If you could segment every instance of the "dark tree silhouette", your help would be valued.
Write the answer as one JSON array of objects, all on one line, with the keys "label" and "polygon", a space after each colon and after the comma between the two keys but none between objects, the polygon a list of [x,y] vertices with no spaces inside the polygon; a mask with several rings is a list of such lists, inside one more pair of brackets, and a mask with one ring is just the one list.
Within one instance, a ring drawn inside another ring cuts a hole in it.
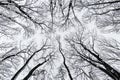
[{"label": "dark tree silhouette", "polygon": [[[87,62],[100,70],[105,73],[110,77],[115,80],[119,80],[120,78],[120,72],[115,69],[103,59],[102,58],[100,55],[104,53],[100,52],[99,52],[96,50],[94,48],[95,43],[94,42],[96,41],[92,42],[93,44],[92,46],[90,42],[86,43],[85,44],[86,40],[80,37],[83,37],[78,35],[81,35],[79,34],[78,34],[72,38],[69,39],[69,38],[65,40],[70,44],[71,48],[73,48],[75,52],[73,53],[77,53],[79,57],[80,57]],[[117,46],[111,45],[113,44],[108,43],[109,46],[106,47],[113,47],[113,48]],[[102,45],[102,43],[105,44],[105,42],[101,42]],[[101,46],[104,47],[104,45]],[[87,43],[87,47],[86,45]],[[98,44],[97,46],[99,46]]]}]

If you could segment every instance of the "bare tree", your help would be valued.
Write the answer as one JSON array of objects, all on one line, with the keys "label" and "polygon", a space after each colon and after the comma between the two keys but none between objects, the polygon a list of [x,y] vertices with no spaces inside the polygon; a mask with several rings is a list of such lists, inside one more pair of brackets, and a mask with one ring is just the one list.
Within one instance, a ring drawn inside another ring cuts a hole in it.
[{"label": "bare tree", "polygon": [[[91,43],[93,44],[92,46],[90,41],[86,41],[88,42],[85,41],[87,40],[82,37],[83,35],[81,36],[77,34],[77,35],[72,38],[68,39],[66,39],[68,43],[69,43],[71,47],[74,51],[74,55],[75,54],[77,53],[77,57],[78,56],[93,66],[97,68],[106,74],[110,77],[115,80],[119,80],[120,78],[120,72],[115,69],[103,59],[103,55],[101,58],[101,54],[104,54],[101,52],[96,51],[98,50],[94,50],[98,48],[93,48],[99,46],[100,45],[94,46],[96,44],[95,41]],[[112,44],[108,43],[109,46],[107,46],[112,48],[113,47]],[[110,49],[111,55],[113,55],[114,49],[112,53],[111,50],[113,49]],[[102,44],[107,44],[103,42],[100,44],[104,43]],[[104,48],[105,50],[107,49],[105,48]],[[103,45],[102,47],[104,47]]]},{"label": "bare tree", "polygon": [[106,29],[108,30],[106,31],[115,32],[119,32],[119,15],[120,5],[119,7],[120,1],[118,0],[91,0],[93,1],[89,0],[78,0],[79,4],[80,4],[86,8],[85,15],[83,15],[83,17],[85,20],[85,22],[89,21],[88,22],[95,20],[96,20],[96,24],[99,28]]},{"label": "bare tree", "polygon": [[[107,79],[120,80],[119,62],[120,60],[119,50],[120,44],[118,41],[98,37],[99,35],[94,36],[93,34],[88,33],[84,32],[86,31],[90,32],[84,24],[84,22],[95,21],[97,26],[103,29],[107,29],[110,31],[119,31],[119,6],[120,0],[4,0],[0,0],[0,57],[0,80],[17,80],[21,79],[26,80],[69,80],[105,80]],[[58,35],[60,31],[58,30],[62,30],[63,34],[69,36],[65,38],[62,34],[59,35],[62,36],[56,39],[56,35]],[[23,47],[20,43],[18,39],[17,41],[17,36],[23,36],[21,42],[25,42]],[[35,43],[36,39],[40,39],[44,42],[40,42]],[[48,39],[45,42],[40,38],[44,37]],[[72,32],[71,29],[75,29],[75,36]],[[6,40],[6,42],[2,42],[3,38]],[[65,32],[70,32],[70,36]],[[12,40],[10,43],[8,39]],[[24,37],[25,34],[28,37]]]}]

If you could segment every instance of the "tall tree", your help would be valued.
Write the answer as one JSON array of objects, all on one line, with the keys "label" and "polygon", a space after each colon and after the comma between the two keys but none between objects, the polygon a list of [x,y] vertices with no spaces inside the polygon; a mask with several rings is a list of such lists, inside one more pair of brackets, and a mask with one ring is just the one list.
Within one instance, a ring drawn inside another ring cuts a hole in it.
[{"label": "tall tree", "polygon": [[[110,31],[119,32],[119,6],[120,0],[4,0],[0,0],[0,80],[17,80],[21,79],[26,80],[80,80],[104,80],[108,79],[112,80],[120,80],[119,62],[120,60],[119,50],[120,43],[116,40],[111,39],[107,39],[104,37],[99,37],[100,35],[96,35],[97,33],[88,33],[91,31],[88,27],[87,22],[93,21],[97,24],[94,24],[95,28],[100,28],[104,30]],[[91,25],[88,26],[92,27]]]}]

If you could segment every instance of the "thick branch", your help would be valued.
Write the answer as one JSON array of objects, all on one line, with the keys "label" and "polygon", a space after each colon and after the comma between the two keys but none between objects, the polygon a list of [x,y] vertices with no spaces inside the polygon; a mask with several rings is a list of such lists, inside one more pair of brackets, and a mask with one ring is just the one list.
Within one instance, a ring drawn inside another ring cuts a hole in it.
[{"label": "thick branch", "polygon": [[49,59],[45,60],[44,62],[40,63],[33,68],[27,75],[23,80],[28,80],[31,76],[35,70],[47,62]]},{"label": "thick branch", "polygon": [[[99,55],[95,55],[95,53],[90,50],[84,45],[81,43],[80,43],[83,48],[95,57],[99,60],[104,67],[105,67],[106,71],[108,71],[107,74],[111,77],[116,80],[119,80],[120,78],[120,73],[113,68],[99,57]],[[106,73],[105,70],[104,72]]]},{"label": "thick branch", "polygon": [[44,44],[40,49],[34,52],[26,62],[15,74],[12,78],[11,80],[15,80],[19,74],[23,71],[26,66],[36,53],[40,52],[45,46],[47,44]]},{"label": "thick branch", "polygon": [[82,58],[86,61],[88,62],[102,71],[108,75],[113,79],[115,80],[119,80],[120,78],[120,73],[113,68],[99,57],[99,55],[97,55],[85,46],[82,42],[78,43],[74,41],[73,42],[81,45],[81,48],[82,46],[84,50],[88,52],[97,59],[100,63],[97,64],[102,65],[105,67],[103,68],[97,65],[95,61],[92,61],[92,59],[90,59],[86,56],[84,56],[78,51],[77,50],[75,47],[74,48],[72,44],[71,46],[73,47],[77,53],[79,53],[81,58]]}]

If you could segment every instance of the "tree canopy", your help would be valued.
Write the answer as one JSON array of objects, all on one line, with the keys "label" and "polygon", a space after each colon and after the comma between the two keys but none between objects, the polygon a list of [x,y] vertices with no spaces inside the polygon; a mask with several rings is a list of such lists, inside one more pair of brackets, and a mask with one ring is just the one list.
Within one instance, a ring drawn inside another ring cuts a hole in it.
[{"label": "tree canopy", "polygon": [[[0,80],[120,80],[120,41],[115,38],[114,34],[119,35],[120,26],[119,23],[120,13],[119,15],[120,6],[119,8],[120,0],[0,0]],[[112,37],[105,36],[106,34]],[[107,33],[103,33],[104,30]]]}]

